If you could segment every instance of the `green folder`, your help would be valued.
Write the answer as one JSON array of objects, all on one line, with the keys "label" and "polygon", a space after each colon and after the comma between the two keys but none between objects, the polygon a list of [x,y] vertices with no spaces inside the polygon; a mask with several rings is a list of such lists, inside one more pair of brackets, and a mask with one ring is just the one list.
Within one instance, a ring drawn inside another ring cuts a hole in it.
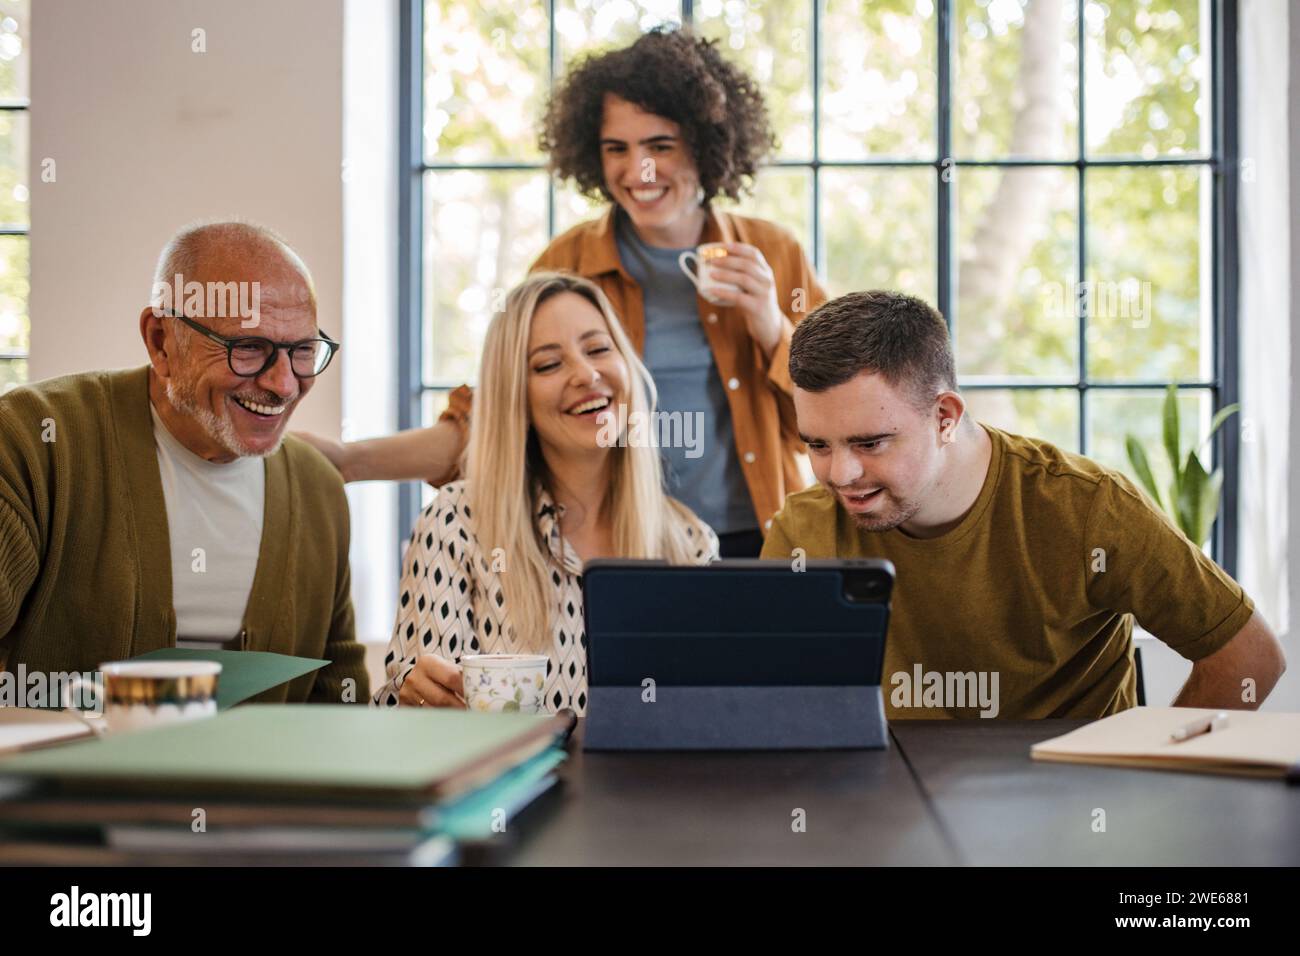
[{"label": "green folder", "polygon": [[[484,786],[442,802],[421,801],[383,804],[314,800],[281,800],[272,802],[253,800],[203,798],[209,829],[229,831],[270,827],[316,829],[392,829],[427,834],[441,833],[460,840],[493,838],[497,833],[498,811],[504,811],[509,821],[541,793],[556,783],[556,772],[568,756],[562,748],[550,747]],[[95,835],[110,827],[152,828],[190,832],[196,801],[179,797],[153,796],[149,797],[78,795],[52,795],[38,782],[5,781],[9,788],[0,785],[0,833],[38,830],[87,831]]]},{"label": "green folder", "polygon": [[156,796],[307,798],[389,801],[442,800],[482,787],[565,739],[576,721],[570,711],[561,715],[489,714],[429,708],[380,709],[351,705],[249,705],[208,718],[71,744],[41,752],[17,755],[0,763],[0,777],[43,780],[64,793],[92,792],[103,797],[131,794]]},{"label": "green folder", "polygon": [[329,661],[264,652],[231,650],[206,650],[170,647],[149,652],[130,659],[148,661],[215,661],[223,666],[218,680],[217,705],[219,710],[224,710],[268,690],[327,665]]}]

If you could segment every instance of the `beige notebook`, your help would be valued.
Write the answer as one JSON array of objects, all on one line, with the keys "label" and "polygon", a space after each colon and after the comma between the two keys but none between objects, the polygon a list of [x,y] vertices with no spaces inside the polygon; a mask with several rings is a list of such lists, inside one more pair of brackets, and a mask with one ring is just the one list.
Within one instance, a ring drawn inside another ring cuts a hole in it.
[{"label": "beige notebook", "polygon": [[1040,760],[1284,778],[1300,773],[1300,713],[1228,711],[1228,727],[1178,742],[1171,740],[1172,732],[1196,719],[1218,713],[1216,709],[1160,707],[1137,707],[1089,724],[1067,734],[1038,743],[1031,748],[1031,758]]}]

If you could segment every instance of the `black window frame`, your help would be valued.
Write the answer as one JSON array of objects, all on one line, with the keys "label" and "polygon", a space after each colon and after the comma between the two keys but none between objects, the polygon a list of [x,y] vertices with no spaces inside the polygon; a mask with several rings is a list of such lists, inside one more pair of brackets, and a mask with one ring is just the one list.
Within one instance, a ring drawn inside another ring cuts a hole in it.
[{"label": "black window frame", "polygon": [[[953,330],[956,257],[954,253],[956,177],[944,174],[950,168],[1052,167],[1076,169],[1078,213],[1075,265],[1079,284],[1077,381],[1043,379],[1030,382],[982,376],[978,383],[962,383],[962,390],[1076,390],[1078,406],[1078,448],[1088,454],[1088,392],[1094,390],[1165,390],[1169,380],[1103,382],[1089,381],[1087,363],[1087,238],[1086,173],[1088,169],[1188,166],[1209,170],[1212,181],[1210,240],[1213,379],[1178,383],[1179,392],[1210,392],[1214,411],[1239,401],[1238,260],[1238,176],[1239,164],[1237,0],[1208,0],[1211,85],[1211,149],[1208,156],[1141,158],[1089,158],[1086,147],[1086,56],[1078,56],[1078,156],[1072,160],[963,160],[952,157],[953,0],[936,0],[937,58],[937,157],[933,160],[911,159],[822,160],[820,153],[822,0],[812,0],[812,157],[807,160],[776,160],[770,166],[811,171],[811,221],[813,266],[822,270],[821,170],[844,168],[932,168],[936,178],[936,224],[937,306]],[[422,398],[430,391],[445,391],[460,383],[423,381],[422,282],[424,173],[432,171],[545,170],[544,162],[427,163],[423,139],[423,0],[402,0],[399,67],[399,234],[398,267],[399,311],[397,353],[398,425],[402,430],[422,425]],[[1211,445],[1214,466],[1223,466],[1222,503],[1211,540],[1212,555],[1230,576],[1236,574],[1238,555],[1240,430],[1224,427]],[[399,493],[399,539],[404,541],[419,509],[421,489],[418,483],[405,483]],[[549,82],[553,85],[558,67],[554,24],[555,0],[547,0]],[[550,179],[547,194],[547,235],[554,237],[556,182]],[[1086,44],[1086,0],[1078,0],[1076,44]],[[681,23],[693,23],[693,0],[680,0]]]},{"label": "black window frame", "polygon": [[[28,242],[28,261],[30,270],[30,214],[28,224],[24,225],[13,223],[0,223],[0,237],[22,237]],[[30,117],[30,99],[13,98],[0,101],[0,113],[20,113]],[[30,380],[30,346],[28,351],[8,351],[0,348],[0,364],[26,362],[28,367],[28,380]],[[27,307],[29,326],[29,347],[30,345],[30,291]],[[30,154],[26,159],[28,168],[30,168]],[[29,129],[28,144],[30,150],[30,118]]]}]

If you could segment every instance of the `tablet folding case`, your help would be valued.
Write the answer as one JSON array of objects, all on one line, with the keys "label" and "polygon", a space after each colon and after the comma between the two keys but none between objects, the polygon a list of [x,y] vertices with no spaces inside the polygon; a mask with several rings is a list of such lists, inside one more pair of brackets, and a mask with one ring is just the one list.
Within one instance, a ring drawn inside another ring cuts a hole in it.
[{"label": "tablet folding case", "polygon": [[584,573],[584,605],[588,646],[588,704],[583,737],[587,750],[704,750],[886,748],[887,734],[880,683],[894,569],[889,562],[874,560],[810,561],[798,572],[786,561],[726,560],[705,567],[671,566],[658,561],[601,560],[589,562]]}]

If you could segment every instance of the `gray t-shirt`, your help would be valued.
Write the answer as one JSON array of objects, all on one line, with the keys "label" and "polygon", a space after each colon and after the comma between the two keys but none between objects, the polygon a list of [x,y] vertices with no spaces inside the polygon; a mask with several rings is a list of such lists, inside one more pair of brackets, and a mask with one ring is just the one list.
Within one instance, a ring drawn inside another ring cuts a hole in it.
[{"label": "gray t-shirt", "polygon": [[713,359],[713,353],[699,319],[695,287],[679,268],[678,257],[683,250],[649,246],[638,237],[624,213],[617,216],[616,240],[621,262],[643,291],[646,336],[643,359],[658,387],[658,412],[681,415],[680,427],[673,419],[669,428],[658,426],[657,433],[681,437],[670,447],[660,446],[669,494],[687,505],[719,534],[757,530],[757,518],[737,455],[732,422],[723,384]]},{"label": "gray t-shirt", "polygon": [[264,513],[265,459],[253,457],[241,458],[229,463],[212,463],[191,452],[171,434],[151,405],[157,454],[170,537],[173,601],[177,622],[177,647],[219,647],[239,634],[259,558]]}]

